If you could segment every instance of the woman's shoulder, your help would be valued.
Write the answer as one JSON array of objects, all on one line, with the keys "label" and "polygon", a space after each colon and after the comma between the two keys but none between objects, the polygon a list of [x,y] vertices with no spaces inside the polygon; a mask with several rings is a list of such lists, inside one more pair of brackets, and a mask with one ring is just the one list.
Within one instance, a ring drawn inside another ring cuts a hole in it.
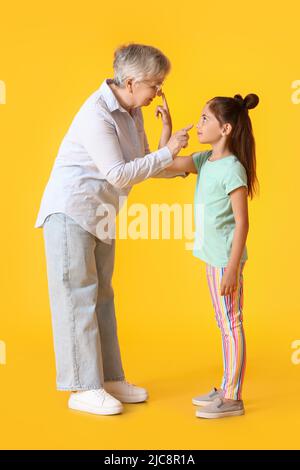
[{"label": "woman's shoulder", "polygon": [[90,122],[98,121],[99,119],[113,123],[114,121],[111,113],[105,101],[102,97],[98,90],[91,94],[84,102],[79,110],[77,114],[77,118],[81,121]]}]

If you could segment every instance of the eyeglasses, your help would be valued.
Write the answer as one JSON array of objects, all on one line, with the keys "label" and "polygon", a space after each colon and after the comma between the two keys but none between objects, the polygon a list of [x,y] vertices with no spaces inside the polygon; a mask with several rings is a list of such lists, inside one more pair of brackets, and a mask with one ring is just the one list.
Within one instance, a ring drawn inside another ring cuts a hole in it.
[{"label": "eyeglasses", "polygon": [[161,90],[162,92],[163,83],[158,85],[152,85],[148,84],[149,82],[145,80],[146,81],[140,81],[140,83],[144,83],[149,85],[147,86],[153,89],[155,89],[156,93],[160,92]]}]

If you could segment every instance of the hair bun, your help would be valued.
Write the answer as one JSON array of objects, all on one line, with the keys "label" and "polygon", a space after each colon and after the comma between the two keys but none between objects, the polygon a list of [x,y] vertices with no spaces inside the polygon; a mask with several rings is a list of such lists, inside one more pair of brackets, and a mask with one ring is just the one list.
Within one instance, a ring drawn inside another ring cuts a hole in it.
[{"label": "hair bun", "polygon": [[234,94],[234,99],[238,101],[241,106],[247,109],[252,109],[256,107],[259,102],[259,98],[258,95],[254,94],[249,94],[243,99],[241,95],[240,94],[236,94],[235,96]]},{"label": "hair bun", "polygon": [[237,95],[234,95],[234,99],[239,103],[241,107],[244,107],[244,101],[243,97],[239,94],[235,94]]},{"label": "hair bun", "polygon": [[242,108],[251,109],[255,108],[258,105],[259,101],[259,97],[253,93],[248,94],[250,95],[245,96],[245,98],[242,97],[242,95],[234,95],[234,99],[239,102],[239,103]]},{"label": "hair bun", "polygon": [[259,103],[259,99],[258,95],[254,94],[248,94],[244,99],[244,104],[247,109],[251,109],[255,108],[258,104]]}]

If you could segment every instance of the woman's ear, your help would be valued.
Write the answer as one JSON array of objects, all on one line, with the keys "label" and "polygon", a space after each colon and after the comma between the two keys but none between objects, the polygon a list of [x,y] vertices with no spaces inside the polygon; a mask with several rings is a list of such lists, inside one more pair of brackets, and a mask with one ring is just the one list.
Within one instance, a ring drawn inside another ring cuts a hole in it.
[{"label": "woman's ear", "polygon": [[130,78],[129,78],[125,80],[125,86],[128,92],[131,94],[133,93],[133,80]]}]

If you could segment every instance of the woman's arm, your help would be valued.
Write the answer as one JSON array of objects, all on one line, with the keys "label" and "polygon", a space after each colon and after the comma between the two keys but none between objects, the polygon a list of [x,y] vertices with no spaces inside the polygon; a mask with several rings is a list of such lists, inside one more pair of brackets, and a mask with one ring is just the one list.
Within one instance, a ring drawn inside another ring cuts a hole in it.
[{"label": "woman's arm", "polygon": [[162,106],[157,106],[156,111],[155,113],[157,118],[161,115],[162,125],[163,125],[159,143],[158,148],[159,149],[167,145],[168,142],[172,134],[172,121],[170,112],[168,104],[164,93],[161,92],[162,99],[163,103]]},{"label": "woman's arm", "polygon": [[[77,116],[76,126],[79,140],[81,144],[92,159],[106,180],[112,185],[118,188],[124,188],[140,182],[155,175],[169,166],[173,161],[174,156],[178,154],[181,149],[186,147],[188,142],[188,133],[189,127],[181,129],[172,135],[168,143],[168,145],[146,155],[142,158],[140,154],[136,156],[132,155],[130,161],[125,160],[117,133],[115,123],[112,117],[108,116],[106,112],[100,113],[96,106],[91,109],[89,108]],[[134,134],[128,137],[135,138]]]},{"label": "woman's arm", "polygon": [[247,198],[248,194],[246,186],[241,186],[230,193],[231,202],[235,221],[235,228],[231,252],[227,268],[222,279],[220,295],[230,295],[236,290],[239,271],[240,262],[246,242],[249,227]]},{"label": "woman's arm", "polygon": [[[168,104],[164,93],[161,93],[162,98],[163,102],[162,106],[157,106],[156,111],[156,117],[161,116],[163,126],[162,131],[160,138],[158,149],[162,148],[166,146],[172,134],[172,121],[170,112]],[[191,165],[188,166],[188,170],[183,169],[179,168],[182,164],[175,163],[177,164],[169,166],[164,170],[160,172],[153,177],[175,177],[177,176],[186,177],[189,172],[196,172],[190,170]],[[187,164],[187,162],[184,163]]]}]

